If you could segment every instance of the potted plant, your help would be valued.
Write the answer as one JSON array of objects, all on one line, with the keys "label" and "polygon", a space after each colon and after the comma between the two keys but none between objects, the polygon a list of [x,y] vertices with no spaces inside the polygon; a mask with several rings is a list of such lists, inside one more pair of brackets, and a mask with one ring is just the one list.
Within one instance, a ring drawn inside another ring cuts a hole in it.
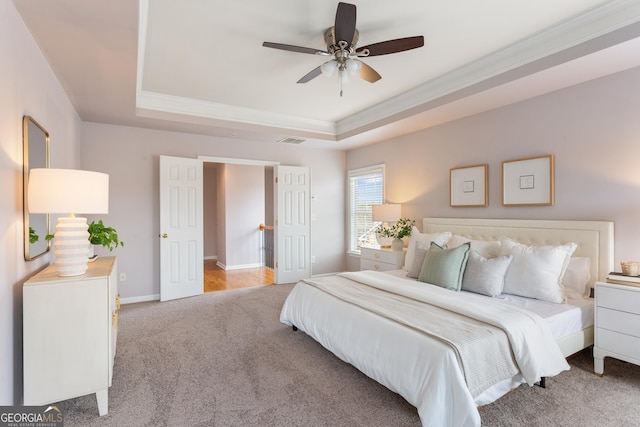
[{"label": "potted plant", "polygon": [[124,246],[124,242],[120,241],[116,230],[112,227],[106,227],[101,219],[97,222],[93,221],[88,225],[89,240],[92,245],[100,245],[106,247],[111,251],[119,246]]},{"label": "potted plant", "polygon": [[[391,226],[386,226],[383,224],[379,225],[376,230],[376,236],[380,245],[383,246],[392,246],[394,250],[401,250],[404,244],[402,239],[411,235],[412,229],[415,223],[416,222],[407,218],[401,218]],[[385,244],[380,243],[382,240]]]},{"label": "potted plant", "polygon": [[31,244],[32,244],[36,243],[39,239],[39,237],[35,231],[32,227],[29,227],[29,240]]}]

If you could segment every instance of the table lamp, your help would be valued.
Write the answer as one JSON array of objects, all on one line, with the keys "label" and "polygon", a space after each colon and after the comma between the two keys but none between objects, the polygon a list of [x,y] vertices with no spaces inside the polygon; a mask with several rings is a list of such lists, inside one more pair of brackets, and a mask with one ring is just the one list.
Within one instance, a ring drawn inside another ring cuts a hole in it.
[{"label": "table lamp", "polygon": [[76,217],[75,213],[89,214],[108,213],[109,178],[107,174],[90,171],[66,169],[42,168],[35,168],[30,170],[28,188],[28,210],[32,213],[61,214],[69,214],[69,217],[59,217],[56,226],[54,245],[54,250],[56,271],[59,276],[73,276],[85,274],[88,266],[89,238],[87,219],[83,217]]}]

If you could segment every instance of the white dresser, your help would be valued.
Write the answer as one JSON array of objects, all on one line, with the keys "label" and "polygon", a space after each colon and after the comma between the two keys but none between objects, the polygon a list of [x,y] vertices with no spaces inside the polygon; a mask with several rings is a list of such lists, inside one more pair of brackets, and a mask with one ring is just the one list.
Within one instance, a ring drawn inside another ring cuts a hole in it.
[{"label": "white dresser", "polygon": [[596,374],[600,375],[604,374],[604,357],[611,357],[640,365],[640,287],[627,285],[597,282],[595,286],[595,341],[593,353],[594,357],[594,369]]},{"label": "white dresser", "polygon": [[400,269],[403,268],[406,251],[394,251],[389,248],[383,248],[371,246],[361,246],[360,267],[361,270],[371,270],[384,271]]},{"label": "white dresser", "polygon": [[108,410],[108,389],[111,385],[116,345],[119,299],[117,288],[117,269],[115,257],[101,257],[91,264],[84,275],[68,277],[57,276],[53,265],[48,267],[24,283],[23,290],[23,348],[24,370],[24,405],[43,405],[89,394],[96,393],[99,415],[105,415]]}]

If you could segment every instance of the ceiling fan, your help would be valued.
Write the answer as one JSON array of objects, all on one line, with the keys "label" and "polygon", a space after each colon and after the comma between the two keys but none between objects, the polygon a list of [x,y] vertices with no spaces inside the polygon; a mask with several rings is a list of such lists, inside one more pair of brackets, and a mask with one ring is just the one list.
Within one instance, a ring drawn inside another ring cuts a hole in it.
[{"label": "ceiling fan", "polygon": [[334,26],[325,31],[324,36],[327,50],[318,49],[264,41],[262,46],[294,52],[334,57],[328,61],[317,67],[298,80],[297,83],[306,83],[322,74],[331,75],[337,70],[339,74],[341,85],[340,97],[342,95],[342,84],[347,82],[350,75],[357,75],[367,81],[373,83],[381,79],[380,74],[357,58],[384,55],[406,51],[424,46],[424,36],[418,36],[389,40],[357,48],[359,33],[356,27],[356,5],[340,2],[337,8]]}]

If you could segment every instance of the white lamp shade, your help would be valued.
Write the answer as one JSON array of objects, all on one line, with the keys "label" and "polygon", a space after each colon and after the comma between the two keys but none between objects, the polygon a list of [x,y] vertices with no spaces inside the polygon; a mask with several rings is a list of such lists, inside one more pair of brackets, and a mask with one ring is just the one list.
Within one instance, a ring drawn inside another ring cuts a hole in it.
[{"label": "white lamp shade", "polygon": [[28,209],[30,213],[71,214],[89,214],[108,213],[109,185],[109,178],[107,174],[92,171],[46,168],[35,168],[30,170],[28,188]]},{"label": "white lamp shade", "polygon": [[401,204],[382,204],[380,205],[372,205],[373,210],[372,215],[374,221],[387,222],[396,222],[401,216]]}]

